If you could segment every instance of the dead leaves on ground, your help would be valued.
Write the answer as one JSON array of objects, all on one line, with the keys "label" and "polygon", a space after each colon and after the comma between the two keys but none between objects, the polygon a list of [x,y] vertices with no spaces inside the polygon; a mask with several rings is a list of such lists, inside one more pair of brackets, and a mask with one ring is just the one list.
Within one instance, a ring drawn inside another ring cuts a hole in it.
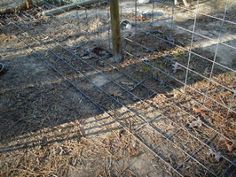
[{"label": "dead leaves on ground", "polygon": [[226,139],[227,138],[222,137],[219,139],[219,143],[225,145],[229,153],[230,151],[230,153],[233,152],[236,148],[236,139],[232,140],[231,141]]},{"label": "dead leaves on ground", "polygon": [[203,118],[206,117],[206,113],[209,111],[207,109],[200,107],[193,107],[192,110],[193,108],[193,112],[203,117]]}]

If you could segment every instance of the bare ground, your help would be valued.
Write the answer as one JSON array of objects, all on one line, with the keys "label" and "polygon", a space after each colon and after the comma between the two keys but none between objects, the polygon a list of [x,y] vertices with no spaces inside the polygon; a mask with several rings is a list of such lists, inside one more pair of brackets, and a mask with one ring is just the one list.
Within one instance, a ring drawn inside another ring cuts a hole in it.
[{"label": "bare ground", "polygon": [[[128,41],[124,41],[125,49],[125,61],[120,64],[113,63],[109,47],[107,28],[109,20],[103,13],[95,18],[93,14],[84,20],[83,11],[74,11],[62,15],[56,18],[47,18],[39,16],[40,8],[26,12],[34,16],[14,15],[1,18],[1,61],[8,66],[8,72],[0,77],[0,94],[1,98],[0,107],[0,176],[161,176],[178,176],[168,164],[185,176],[214,176],[203,167],[211,170],[218,176],[228,175],[235,176],[235,170],[229,172],[230,162],[235,161],[235,142],[236,134],[235,119],[236,103],[233,94],[230,90],[235,89],[235,60],[229,60],[236,51],[223,46],[217,61],[220,65],[215,66],[211,81],[202,77],[210,78],[209,73],[212,62],[193,55],[188,67],[204,76],[200,76],[193,72],[189,72],[186,89],[181,82],[185,83],[187,61],[189,56],[188,50],[191,40],[191,35],[176,28],[174,30],[168,25],[161,26],[157,24],[152,28],[143,28],[151,19],[138,18],[141,31],[134,35],[128,33],[128,38],[143,45],[147,49]],[[197,35],[193,48],[195,53],[213,60],[215,42],[205,41]],[[204,34],[211,29],[211,38],[217,37],[217,29],[213,30],[215,23],[199,17],[198,28]],[[192,22],[186,14],[186,19],[177,18],[175,23],[190,28]],[[228,28],[224,33],[226,37],[231,35],[230,44],[234,46],[235,27]],[[183,49],[153,37],[154,36],[170,41],[174,38],[176,44],[181,45]],[[170,11],[167,5],[158,9],[168,16]],[[123,16],[131,21],[135,21],[133,13]],[[187,13],[178,9],[176,16]],[[173,65],[179,63],[176,73],[173,70]],[[228,18],[232,20],[234,11],[230,11]],[[7,24],[11,20],[21,27],[19,28],[12,24]],[[198,92],[207,93],[207,98],[203,95]],[[219,152],[223,158],[217,159]],[[137,137],[130,135],[129,130]],[[101,11],[108,10],[104,7]],[[33,22],[32,17],[37,18]],[[144,123],[150,121],[148,125]]]}]

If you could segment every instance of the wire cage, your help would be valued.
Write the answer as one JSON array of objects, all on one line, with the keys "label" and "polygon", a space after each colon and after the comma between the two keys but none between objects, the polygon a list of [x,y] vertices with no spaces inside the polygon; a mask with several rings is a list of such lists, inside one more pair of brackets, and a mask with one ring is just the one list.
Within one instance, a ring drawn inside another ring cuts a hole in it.
[{"label": "wire cage", "polygon": [[[115,124],[117,129],[125,130],[140,147],[152,155],[156,164],[171,176],[205,176],[226,177],[236,175],[236,159],[235,155],[236,141],[236,126],[235,122],[236,114],[236,31],[236,3],[232,0],[211,0],[207,1],[199,0],[191,1],[188,6],[180,1],[160,0],[145,1],[139,0],[119,0],[122,61],[118,63],[113,60],[112,49],[111,15],[108,1],[96,1],[92,4],[84,4],[77,1],[72,4],[74,10],[68,12],[68,7],[59,6],[50,2],[46,2],[42,5],[34,4],[33,9],[13,14],[4,14],[1,18],[1,28],[3,33],[14,33],[19,41],[32,52],[34,56],[55,72],[60,78],[64,80],[80,95],[84,105],[93,107],[93,114],[105,114]],[[0,153],[11,151],[11,147],[1,146]],[[97,119],[97,123],[105,127],[110,124]],[[25,138],[27,146],[35,146]],[[15,148],[22,148],[22,144],[13,144]],[[150,176],[157,176],[153,172]],[[85,132],[91,132],[85,128]]]}]

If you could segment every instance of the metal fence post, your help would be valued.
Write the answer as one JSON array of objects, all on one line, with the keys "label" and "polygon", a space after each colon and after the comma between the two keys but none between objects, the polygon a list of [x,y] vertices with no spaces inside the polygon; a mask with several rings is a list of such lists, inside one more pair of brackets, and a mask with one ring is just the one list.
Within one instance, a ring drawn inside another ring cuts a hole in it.
[{"label": "metal fence post", "polygon": [[110,0],[110,7],[111,21],[112,39],[112,40],[113,58],[115,62],[121,62],[123,58],[121,52],[121,42],[120,29],[120,25],[119,8],[119,0]]}]

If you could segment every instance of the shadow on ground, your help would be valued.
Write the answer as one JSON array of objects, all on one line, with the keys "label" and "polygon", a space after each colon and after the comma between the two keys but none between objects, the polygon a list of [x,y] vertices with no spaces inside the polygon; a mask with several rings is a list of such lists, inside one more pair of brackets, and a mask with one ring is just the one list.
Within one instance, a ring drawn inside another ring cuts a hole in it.
[{"label": "shadow on ground", "polygon": [[[60,141],[107,132],[121,128],[118,126],[105,130],[103,129],[85,134],[76,128],[81,128],[89,118],[104,115],[104,112],[115,112],[123,107],[129,107],[141,100],[145,101],[150,99],[159,94],[169,95],[172,90],[181,88],[185,82],[189,85],[202,81],[204,77],[200,76],[193,72],[188,74],[186,79],[186,69],[181,67],[174,71],[173,66],[177,62],[186,67],[188,61],[189,53],[185,51],[175,54],[169,52],[177,49],[175,45],[155,39],[156,43],[149,44],[147,39],[153,38],[152,34],[168,41],[168,35],[161,33],[157,29],[149,36],[145,33],[141,32],[132,39],[143,45],[152,47],[152,51],[143,48],[135,44],[126,43],[126,50],[134,55],[133,58],[126,54],[125,60],[122,64],[117,64],[112,61],[112,56],[109,51],[104,49],[90,41],[92,48],[88,45],[88,50],[83,47],[81,48],[64,46],[65,48],[57,46],[48,50],[38,51],[34,49],[30,54],[9,57],[2,61],[9,66],[9,70],[5,75],[0,76],[1,86],[0,94],[1,98],[0,133],[0,141],[3,145],[15,139],[23,139],[31,136],[37,136],[42,131],[49,134],[55,132],[55,136],[40,139],[1,148],[0,152],[12,151]],[[209,79],[209,73],[205,70],[211,68],[213,63],[193,55],[188,67]],[[213,74],[214,78],[224,73],[230,73],[231,71],[216,64]],[[12,33],[22,40],[25,40],[22,32],[10,30],[10,31],[1,30],[7,34]],[[172,35],[176,43],[180,42],[183,47],[187,46],[188,42],[178,38],[179,36]],[[203,48],[193,49],[201,55],[205,56],[207,51]],[[58,132],[56,127],[65,124],[62,132]],[[208,53],[207,56],[213,60],[211,56],[215,53]],[[89,127],[88,129],[98,128],[98,125]],[[79,121],[74,126],[69,123]],[[17,49],[7,48],[13,52]],[[235,39],[227,42],[235,43]],[[178,25],[184,25],[188,21]],[[188,40],[192,36],[188,34]],[[215,45],[208,47],[215,47]],[[33,48],[38,47],[34,45]],[[103,118],[106,119],[108,115]]]}]

